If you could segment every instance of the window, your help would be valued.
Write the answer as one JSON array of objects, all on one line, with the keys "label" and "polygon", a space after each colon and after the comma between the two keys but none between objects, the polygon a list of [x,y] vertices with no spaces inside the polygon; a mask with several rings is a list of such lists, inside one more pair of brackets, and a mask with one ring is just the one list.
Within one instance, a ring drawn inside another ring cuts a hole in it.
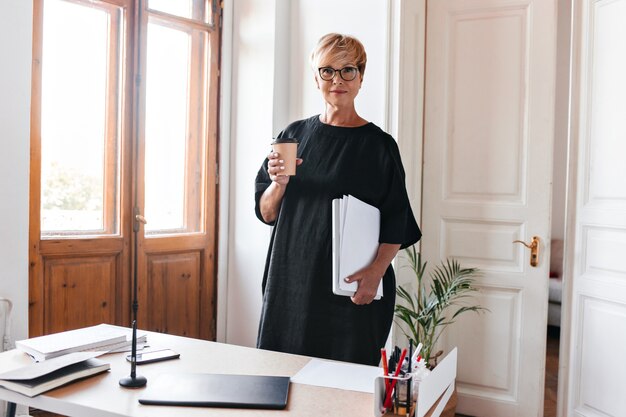
[{"label": "window", "polygon": [[[220,6],[214,0],[35,0],[31,150],[31,269],[30,322],[31,336],[104,322],[129,324],[130,286],[134,256],[130,248],[137,244],[137,268],[141,289],[141,315],[145,329],[212,339],[214,335],[214,324],[216,218],[217,196],[217,134]],[[134,213],[141,213],[148,221],[138,232]],[[170,316],[151,311],[166,308]]]},{"label": "window", "polygon": [[122,48],[120,43],[121,29],[120,8],[104,4],[100,7],[86,7],[78,2],[44,1],[43,43],[41,90],[41,232],[43,237],[94,234],[119,234],[120,129],[122,88],[121,77]]},{"label": "window", "polygon": [[[202,184],[197,180],[202,177],[198,171],[204,164],[205,147],[203,139],[206,135],[204,112],[207,100],[205,82],[202,76],[210,51],[208,47],[208,32],[174,19],[166,19],[160,14],[149,14],[147,33],[146,114],[145,125],[145,182],[146,216],[152,220],[146,227],[147,233],[180,233],[201,231],[202,221]],[[149,1],[150,8],[154,4],[172,7],[175,2]],[[185,11],[176,9],[177,14]]]}]

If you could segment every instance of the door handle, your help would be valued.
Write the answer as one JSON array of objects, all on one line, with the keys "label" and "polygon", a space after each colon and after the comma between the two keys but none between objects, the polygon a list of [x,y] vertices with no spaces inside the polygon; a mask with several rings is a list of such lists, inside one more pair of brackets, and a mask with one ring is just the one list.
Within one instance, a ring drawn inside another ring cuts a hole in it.
[{"label": "door handle", "polygon": [[537,236],[533,236],[532,240],[530,244],[520,240],[513,241],[513,243],[521,243],[526,247],[531,250],[530,257],[530,265],[533,267],[537,267],[539,260],[539,246],[540,238]]}]

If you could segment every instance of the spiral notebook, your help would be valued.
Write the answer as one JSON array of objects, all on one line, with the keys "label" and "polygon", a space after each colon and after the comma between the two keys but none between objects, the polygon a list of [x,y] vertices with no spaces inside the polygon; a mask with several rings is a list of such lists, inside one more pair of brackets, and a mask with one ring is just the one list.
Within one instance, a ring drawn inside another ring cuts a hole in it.
[{"label": "spiral notebook", "polygon": [[290,377],[280,376],[245,375],[223,374],[190,373],[166,373],[158,376],[154,381],[150,381],[145,391],[138,400],[141,404],[152,405],[210,407],[261,409],[284,409],[287,405]]}]

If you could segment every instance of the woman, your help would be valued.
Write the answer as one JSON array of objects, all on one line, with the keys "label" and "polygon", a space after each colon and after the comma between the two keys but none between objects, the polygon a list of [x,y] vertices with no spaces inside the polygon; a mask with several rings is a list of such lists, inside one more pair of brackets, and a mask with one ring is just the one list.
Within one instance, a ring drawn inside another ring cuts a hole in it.
[{"label": "woman", "polygon": [[[263,304],[257,343],[259,348],[372,365],[377,365],[392,323],[395,300],[395,276],[390,264],[400,248],[409,246],[418,241],[421,235],[410,207],[405,187],[405,176],[396,142],[378,127],[359,116],[355,109],[354,101],[361,87],[366,64],[366,53],[361,43],[353,37],[332,33],[322,37],[310,57],[316,83],[326,104],[322,114],[290,124],[279,136],[297,138],[299,142],[297,176],[280,175],[285,166],[278,153],[271,152],[256,177],[256,214],[261,221],[274,226],[266,262],[263,283]],[[370,265],[347,278],[348,282],[358,282],[358,289],[352,297],[334,295],[332,291],[331,201],[347,193],[378,208],[381,213],[380,245],[375,259]],[[373,301],[382,276],[384,297]]]}]

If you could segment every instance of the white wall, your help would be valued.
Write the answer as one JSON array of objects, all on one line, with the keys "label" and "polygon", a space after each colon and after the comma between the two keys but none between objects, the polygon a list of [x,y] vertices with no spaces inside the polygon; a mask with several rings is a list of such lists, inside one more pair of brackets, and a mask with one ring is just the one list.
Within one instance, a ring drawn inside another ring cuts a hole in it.
[{"label": "white wall", "polygon": [[[230,144],[228,183],[221,182],[222,190],[228,190],[230,207],[228,255],[228,269],[220,272],[219,285],[227,294],[226,305],[219,300],[218,334],[221,340],[230,343],[251,346],[255,345],[261,305],[261,282],[271,229],[256,219],[254,212],[254,178],[263,160],[269,151],[271,139],[291,121],[323,112],[323,103],[313,81],[313,74],[308,63],[309,53],[322,35],[332,31],[354,35],[364,43],[369,58],[362,89],[357,100],[357,110],[365,118],[385,129],[388,79],[387,75],[389,2],[377,0],[345,1],[313,0],[241,0],[234,3],[231,22],[225,19],[224,36],[229,37],[228,30],[232,31],[232,55],[227,63],[231,69],[231,84],[224,87],[231,90],[230,118],[228,137],[222,132],[222,145]],[[225,7],[232,6],[233,2],[226,2]]]},{"label": "white wall", "polygon": [[2,59],[0,67],[0,148],[2,152],[0,158],[0,296],[10,298],[14,303],[12,334],[14,341],[28,337],[28,240],[29,190],[30,92],[32,44],[32,1],[18,0],[3,0],[0,4],[0,55]]},{"label": "white wall", "polygon": [[[217,320],[226,326],[225,332],[218,331],[228,343],[251,346],[255,344],[261,300],[261,282],[266,251],[269,240],[270,229],[256,219],[254,212],[254,178],[269,148],[273,133],[274,56],[276,0],[241,0],[234,3],[232,14],[232,51],[230,109],[231,119],[229,137],[221,137],[222,146],[230,146],[229,184],[221,183],[221,189],[229,188],[229,229],[220,231],[228,234],[228,268],[219,279],[222,286],[227,285],[226,306],[222,300],[218,300],[219,312],[226,315],[226,320]],[[233,2],[225,2],[225,7],[233,6]]]},{"label": "white wall", "polygon": [[389,58],[388,43],[389,2],[378,0],[345,1],[325,0],[301,0],[292,2],[290,44],[291,58],[287,65],[277,65],[277,70],[289,78],[290,95],[289,116],[291,120],[299,119],[324,112],[324,103],[314,81],[314,74],[309,63],[310,53],[321,36],[331,32],[335,32],[353,35],[364,44],[367,55],[367,64],[362,87],[356,100],[356,109],[361,116],[384,129],[386,112],[387,63]]}]

